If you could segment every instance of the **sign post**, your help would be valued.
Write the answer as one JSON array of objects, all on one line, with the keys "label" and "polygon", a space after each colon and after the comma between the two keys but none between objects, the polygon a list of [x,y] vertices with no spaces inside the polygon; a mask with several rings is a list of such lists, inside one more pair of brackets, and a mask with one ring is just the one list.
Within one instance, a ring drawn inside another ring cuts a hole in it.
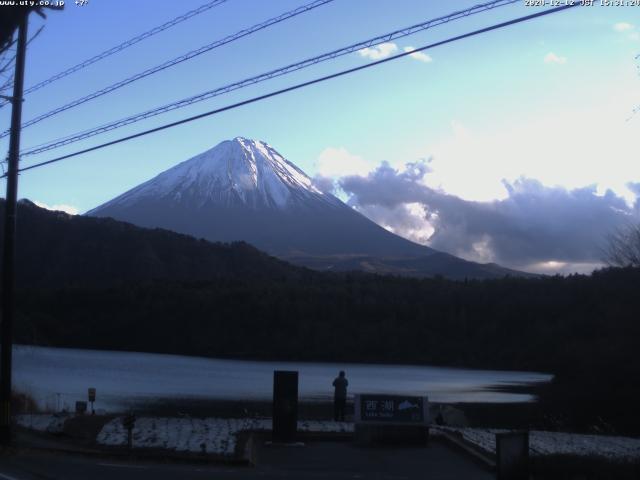
[{"label": "sign post", "polygon": [[360,394],[355,396],[355,435],[358,442],[367,444],[379,442],[388,443],[414,443],[425,444],[428,440],[429,408],[428,398],[416,396],[368,394]]},{"label": "sign post", "polygon": [[88,391],[88,399],[91,404],[91,415],[95,415],[94,403],[96,398],[96,389],[94,388],[89,388]]}]

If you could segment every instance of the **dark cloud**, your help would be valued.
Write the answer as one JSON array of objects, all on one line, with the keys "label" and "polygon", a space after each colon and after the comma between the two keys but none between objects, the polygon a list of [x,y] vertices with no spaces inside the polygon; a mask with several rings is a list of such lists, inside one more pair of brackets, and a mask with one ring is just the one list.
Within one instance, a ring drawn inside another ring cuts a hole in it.
[{"label": "dark cloud", "polygon": [[[619,226],[638,219],[638,201],[635,208],[629,207],[623,198],[610,191],[598,196],[595,185],[571,190],[560,187],[548,187],[533,179],[522,178],[513,183],[504,182],[508,195],[506,199],[487,202],[468,201],[425,186],[423,180],[429,169],[425,161],[408,165],[407,171],[397,171],[385,162],[367,177],[349,176],[341,179],[339,185],[349,197],[349,203],[373,220],[391,227],[397,233],[419,241],[415,234],[417,220],[431,225],[434,231],[426,243],[434,248],[474,260],[493,261],[506,265],[520,267],[551,261],[577,263],[596,263],[600,261],[606,235]],[[422,218],[416,219],[416,208],[408,209],[407,204],[422,204],[417,214]],[[640,193],[640,183],[628,186],[631,190]]]},{"label": "dark cloud", "polygon": [[406,170],[399,172],[390,166],[387,162],[383,162],[376,170],[365,177],[355,175],[341,178],[339,184],[343,191],[352,196],[353,206],[381,205],[387,207],[392,207],[404,203],[418,202],[424,198],[425,191],[424,186],[419,183],[430,170],[426,160],[407,164]]},{"label": "dark cloud", "polygon": [[324,193],[335,193],[335,182],[333,178],[320,175],[316,175],[312,180],[312,185],[319,190]]}]

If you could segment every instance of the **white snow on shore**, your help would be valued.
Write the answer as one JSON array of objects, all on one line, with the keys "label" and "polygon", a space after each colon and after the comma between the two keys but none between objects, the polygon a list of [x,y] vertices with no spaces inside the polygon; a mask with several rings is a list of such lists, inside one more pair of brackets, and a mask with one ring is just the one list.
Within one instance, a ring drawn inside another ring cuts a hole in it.
[{"label": "white snow on shore", "polygon": [[70,416],[62,414],[22,414],[15,417],[17,424],[23,427],[33,430],[50,433],[62,433],[63,431],[64,423]]},{"label": "white snow on shore", "polygon": [[[592,435],[542,431],[530,431],[530,455],[535,456],[559,455],[597,456],[620,461],[636,460],[640,459],[640,439],[620,436]],[[443,431],[460,434],[464,440],[491,454],[495,454],[496,450],[495,434],[510,430],[465,428],[437,427]]]},{"label": "white snow on shore", "polygon": [[[237,418],[233,419],[209,418],[142,417],[137,419],[133,433],[133,448],[163,449],[179,452],[191,452],[233,456],[236,450],[238,434],[243,431],[270,430],[272,423],[271,418]],[[640,438],[541,431],[530,431],[530,451],[532,456],[561,455],[598,456],[618,461],[640,460]],[[500,429],[461,428],[433,426],[433,433],[437,435],[438,430],[459,435],[467,442],[490,454],[496,454],[495,434],[509,431]],[[62,433],[65,420],[72,416],[46,414],[26,414],[15,417],[20,426],[47,433]],[[122,423],[122,417],[117,417],[105,424],[96,439],[97,443],[107,446],[127,446],[127,432]],[[353,433],[354,423],[328,421],[298,421],[298,431],[324,433]]]},{"label": "white snow on shore", "polygon": [[[264,419],[180,418],[158,417],[142,417],[137,420],[133,432],[133,442],[134,448],[157,448],[171,450],[178,452],[190,452],[214,454],[230,456],[234,454],[236,447],[238,433],[249,430],[271,430],[271,419]],[[122,423],[122,416],[112,420],[103,427],[97,438],[99,444],[110,446],[122,446],[127,444],[127,432]],[[353,432],[353,424],[343,422],[323,421],[299,421],[297,430],[305,432]]]}]

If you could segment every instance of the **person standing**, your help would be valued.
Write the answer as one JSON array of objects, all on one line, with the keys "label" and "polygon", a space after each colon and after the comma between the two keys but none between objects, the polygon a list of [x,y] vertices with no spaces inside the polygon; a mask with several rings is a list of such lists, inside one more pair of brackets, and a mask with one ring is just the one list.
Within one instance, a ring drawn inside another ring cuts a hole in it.
[{"label": "person standing", "polygon": [[345,412],[347,393],[348,380],[346,379],[344,371],[340,371],[338,377],[334,379],[333,383],[334,389],[334,421],[345,421]]}]

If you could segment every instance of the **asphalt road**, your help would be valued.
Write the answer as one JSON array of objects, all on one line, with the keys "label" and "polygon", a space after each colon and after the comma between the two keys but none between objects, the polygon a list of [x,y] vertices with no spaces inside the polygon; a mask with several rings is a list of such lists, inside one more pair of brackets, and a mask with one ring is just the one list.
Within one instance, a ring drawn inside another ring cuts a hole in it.
[{"label": "asphalt road", "polygon": [[197,464],[165,463],[117,460],[106,458],[32,451],[20,451],[1,454],[0,459],[0,480],[90,480],[203,479],[311,479],[345,479],[406,480],[427,478],[431,480],[466,479],[470,480],[493,479],[494,475],[477,466],[466,457],[444,446],[435,443],[427,448],[380,448],[368,449],[355,447],[348,443],[319,442],[300,447],[258,447],[255,457],[256,467]]}]

